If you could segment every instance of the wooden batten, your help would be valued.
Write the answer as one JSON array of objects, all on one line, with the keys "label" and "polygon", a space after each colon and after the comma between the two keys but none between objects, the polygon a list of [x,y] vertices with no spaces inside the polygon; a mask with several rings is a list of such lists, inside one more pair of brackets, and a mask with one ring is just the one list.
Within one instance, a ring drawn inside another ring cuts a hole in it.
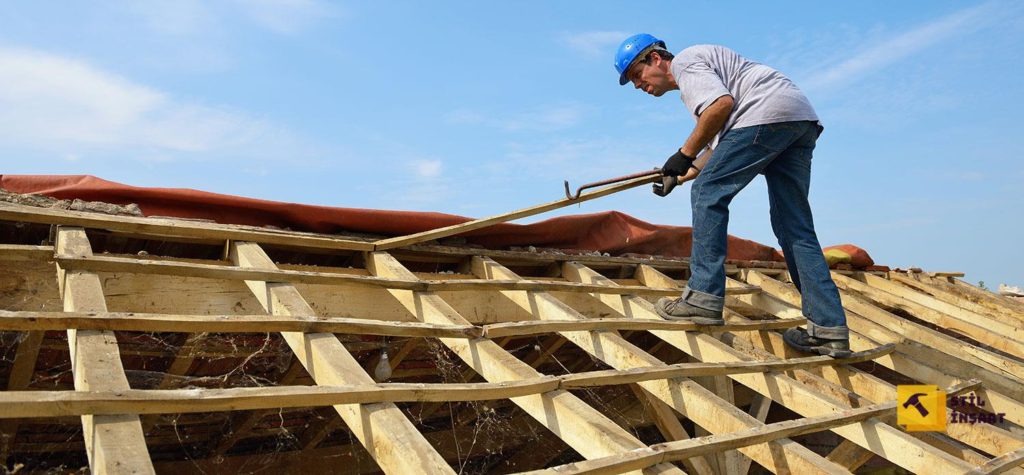
[{"label": "wooden batten", "polygon": [[[0,243],[0,324],[6,355],[13,355],[0,396],[0,463],[6,465],[77,451],[87,455],[92,473],[241,472],[251,460],[269,461],[260,444],[292,429],[268,470],[410,473],[501,472],[542,469],[536,473],[747,473],[754,462],[774,473],[849,473],[878,458],[915,473],[1024,473],[1024,305],[956,280],[962,272],[833,271],[847,313],[853,356],[842,360],[798,353],[785,345],[780,331],[808,323],[801,313],[801,296],[779,263],[748,261],[727,265],[725,325],[712,327],[662,319],[651,304],[662,296],[679,296],[690,263],[686,258],[585,255],[552,250],[493,250],[426,243],[647,184],[647,176],[591,192],[576,200],[563,200],[411,235],[374,240],[163,218],[143,218],[0,204],[0,220],[52,225],[49,242],[39,243],[39,225],[22,242]],[[986,400],[977,413],[1002,417],[998,424],[950,424],[945,433],[909,433],[895,426],[896,385],[912,380]],[[257,358],[276,358],[257,386],[194,387],[185,382],[227,359]],[[70,357],[73,380],[56,390],[42,384],[54,358]],[[792,440],[796,435],[832,431],[840,441],[824,455]],[[80,421],[84,439],[48,440],[35,433],[50,424],[76,427]],[[194,460],[169,459],[170,447],[182,447],[181,431],[203,448]],[[155,375],[133,390],[125,373],[141,368]],[[499,419],[510,432],[494,437],[481,431]],[[159,339],[166,349],[134,344],[139,337]],[[648,446],[640,440],[660,433],[666,442]],[[140,243],[155,255],[133,255]],[[780,422],[776,408],[797,418]],[[268,350],[255,350],[252,341],[266,341]],[[211,343],[209,333],[230,343]]]}]

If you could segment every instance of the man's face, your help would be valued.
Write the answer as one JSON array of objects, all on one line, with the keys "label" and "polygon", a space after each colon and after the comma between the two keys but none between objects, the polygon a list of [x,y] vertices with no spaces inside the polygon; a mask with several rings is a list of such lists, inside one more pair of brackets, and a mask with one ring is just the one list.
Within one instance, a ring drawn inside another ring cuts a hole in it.
[{"label": "man's face", "polygon": [[660,67],[663,63],[659,56],[652,55],[647,62],[637,61],[632,65],[627,73],[627,77],[632,83],[636,89],[639,89],[655,97],[659,97],[669,90],[672,90],[674,85],[671,77],[664,68]]}]

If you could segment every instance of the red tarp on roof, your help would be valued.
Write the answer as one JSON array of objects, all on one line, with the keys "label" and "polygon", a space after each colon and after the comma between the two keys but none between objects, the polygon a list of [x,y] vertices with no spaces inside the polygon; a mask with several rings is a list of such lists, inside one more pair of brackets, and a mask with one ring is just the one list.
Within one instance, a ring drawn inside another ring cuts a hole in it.
[{"label": "red tarp on roof", "polygon": [[[60,199],[77,199],[118,204],[136,203],[146,215],[209,219],[222,224],[266,225],[322,233],[357,232],[393,236],[410,234],[469,221],[471,218],[440,213],[343,208],[287,203],[234,196],[187,189],[134,187],[86,175],[0,175],[0,187],[12,192],[40,194]],[[612,254],[634,253],[683,257],[689,256],[692,242],[691,228],[651,224],[620,212],[608,212],[558,217],[531,224],[504,223],[462,234],[468,242],[498,249],[513,246],[529,246],[600,251]],[[728,259],[745,260],[783,261],[781,254],[772,247],[730,236],[728,246]],[[869,262],[854,262],[857,267],[873,264]]]}]

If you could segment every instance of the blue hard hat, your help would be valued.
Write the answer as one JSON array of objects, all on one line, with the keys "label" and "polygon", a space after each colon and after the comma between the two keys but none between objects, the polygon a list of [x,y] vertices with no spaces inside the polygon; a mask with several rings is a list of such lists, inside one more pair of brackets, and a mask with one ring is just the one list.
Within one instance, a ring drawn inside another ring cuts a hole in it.
[{"label": "blue hard hat", "polygon": [[617,51],[615,57],[615,67],[620,75],[619,81],[620,85],[625,85],[628,81],[626,74],[631,64],[635,61],[639,54],[652,45],[657,45],[662,48],[666,48],[665,43],[649,34],[643,33],[631,36],[622,42]]}]

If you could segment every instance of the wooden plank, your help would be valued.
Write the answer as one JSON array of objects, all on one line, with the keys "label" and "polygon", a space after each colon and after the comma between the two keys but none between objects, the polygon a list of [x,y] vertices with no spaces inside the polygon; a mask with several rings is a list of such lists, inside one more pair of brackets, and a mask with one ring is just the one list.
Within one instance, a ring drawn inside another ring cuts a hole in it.
[{"label": "wooden plank", "polygon": [[1002,455],[993,459],[984,465],[977,467],[968,472],[968,475],[989,475],[1002,473],[1019,466],[1024,463],[1024,448],[1022,448]]},{"label": "wooden plank", "polygon": [[388,402],[440,401],[447,402],[506,399],[558,390],[560,381],[557,377],[547,376],[525,380],[494,383],[441,384],[403,383],[356,384],[338,386],[282,386],[215,389],[126,390],[108,391],[26,391],[0,392],[0,418],[55,417],[83,415],[189,413],[383,403]]},{"label": "wooden plank", "polygon": [[[137,312],[59,312],[13,311],[0,310],[0,330],[27,331],[78,329],[124,331],[211,333],[281,332],[286,331],[414,337],[474,338],[483,336],[491,339],[571,331],[622,330],[659,330],[680,331],[695,330],[706,327],[686,322],[652,321],[613,318],[575,322],[541,321],[513,322],[490,324],[482,326],[464,325],[438,325],[415,322],[378,321],[360,318],[303,316],[217,315],[154,314]],[[734,323],[715,327],[716,330],[743,331],[758,331],[787,328],[804,324],[804,320],[792,319]],[[17,382],[31,375],[22,374],[27,369],[19,369]]]},{"label": "wooden plank", "polygon": [[[914,284],[913,280],[903,284],[884,278],[868,274],[856,274],[851,277],[873,287],[905,299],[955,319],[972,323],[980,327],[988,328],[990,332],[1009,332],[1001,336],[1017,340],[1024,345],[1024,329],[1021,329],[1021,319],[1024,319],[1024,314],[1009,312],[996,316],[989,315],[986,311],[979,313],[967,308],[949,303],[916,289],[906,287]],[[974,338],[980,341],[984,341],[979,338]],[[901,277],[895,276],[896,280]]]},{"label": "wooden plank", "polygon": [[[853,291],[879,304],[900,309],[908,312],[920,319],[941,327],[961,332],[980,342],[1024,359],[1024,329],[1014,327],[1005,323],[993,321],[979,316],[976,321],[963,319],[925,306],[908,299],[906,295],[895,295],[886,290],[882,290],[849,277],[833,274],[833,279],[841,289]],[[1024,363],[1003,358],[1007,370],[1024,381]]]},{"label": "wooden plank", "polygon": [[[683,377],[772,372],[818,368],[837,363],[829,358],[819,356],[778,361],[751,361],[724,363],[685,363],[632,368],[623,370],[601,370],[555,376],[542,376],[492,383],[390,383],[350,384],[331,386],[285,386],[220,389],[173,389],[98,391],[0,391],[0,418],[57,417],[90,414],[153,414],[207,412],[395,402],[448,402],[505,399],[553,391],[638,383]],[[860,353],[842,363],[864,362],[884,356],[893,350],[891,346]],[[295,378],[299,372],[290,370],[282,384]]]},{"label": "wooden plank", "polygon": [[726,434],[721,434],[680,441],[658,444],[626,454],[599,459],[580,462],[527,473],[532,474],[617,474],[658,463],[673,461],[697,455],[709,454],[767,442],[773,440],[838,428],[868,420],[895,411],[896,402],[891,402],[857,409],[850,409],[831,414],[787,421],[764,425]]},{"label": "wooden plank", "polygon": [[338,333],[414,337],[432,337],[473,338],[483,333],[484,328],[471,325],[436,325],[417,322],[398,322],[378,321],[359,318],[321,317],[314,315],[183,315],[113,312],[13,312],[0,310],[0,330],[60,330],[71,328],[102,330],[160,332],[216,333],[281,332]]},{"label": "wooden plank", "polygon": [[990,306],[975,302],[945,287],[926,282],[917,277],[908,277],[902,274],[890,272],[889,279],[920,291],[955,307],[965,309],[1001,321],[1008,317],[1018,320],[1024,320],[1024,311],[1017,311],[1006,308],[995,309]]},{"label": "wooden plank", "polygon": [[[1012,311],[1020,312],[1024,312],[1024,302],[1000,295],[991,291],[980,288],[961,279],[953,279],[950,284],[954,290],[976,298],[982,303],[988,305],[993,305],[999,308],[1005,308]],[[934,283],[939,279],[931,277],[930,281]]]},{"label": "wooden plank", "polygon": [[19,261],[30,260],[49,261],[53,259],[54,250],[54,246],[38,246],[26,245],[0,244],[0,261]]},{"label": "wooden plank", "polygon": [[[479,279],[428,280],[412,279],[389,279],[341,273],[275,269],[244,269],[223,265],[102,256],[83,257],[64,255],[59,255],[54,258],[62,268],[68,270],[86,270],[96,272],[123,272],[194,277],[231,280],[259,280],[273,282],[361,286],[422,291],[464,291],[505,289],[597,293],[626,293],[657,296],[672,294],[660,289],[652,289],[640,286],[624,286],[612,289],[575,283],[552,281],[495,281]],[[736,294],[758,292],[756,288],[748,287],[731,290]]]},{"label": "wooden plank", "polygon": [[[1000,453],[1024,446],[1024,436],[1014,434],[995,426],[980,424],[975,425],[957,424],[949,424],[945,435],[988,453]],[[837,367],[822,367],[821,372],[824,378],[867,397],[856,397],[866,402],[888,400],[896,398],[896,387],[871,375],[852,368],[835,366]],[[768,293],[781,299],[792,305],[799,305],[800,299],[795,287],[778,282],[755,272],[749,272],[747,278],[762,285]],[[837,453],[834,460],[844,462],[844,466],[853,467],[866,461],[867,455],[848,448]],[[852,312],[846,312],[853,331],[851,340],[858,344],[856,330],[860,329],[858,315]],[[926,435],[916,434],[919,438],[939,448],[955,454],[964,454],[946,444],[936,444],[934,440],[929,440]],[[778,340],[777,345],[784,345],[778,335],[771,335],[771,339]],[[849,298],[845,291],[840,291],[845,303]],[[940,381],[945,386],[953,380]],[[933,382],[923,378],[921,381]]]},{"label": "wooden plank", "polygon": [[379,240],[374,243],[375,250],[381,251],[410,245],[455,235],[505,222],[514,220],[581,203],[615,193],[651,183],[660,178],[655,176],[637,178],[584,193],[578,199],[560,199],[556,201],[502,214],[418,233]]},{"label": "wooden plank", "polygon": [[322,249],[335,249],[365,251],[374,248],[372,243],[309,233],[301,233],[292,231],[276,230],[175,219],[104,215],[104,214],[33,207],[0,203],[0,220],[70,226],[79,226],[85,228],[102,229],[119,232],[142,234],[155,237],[162,236],[211,239],[212,240],[244,240],[262,243]]},{"label": "wooden plank", "polygon": [[[92,473],[154,473],[139,416],[124,413],[108,415],[82,415],[83,437]],[[69,329],[67,333],[75,387],[76,391],[124,391],[130,389],[119,354],[117,341],[113,332]],[[59,279],[65,311],[103,312],[107,310],[100,278],[94,273],[78,271],[60,272]],[[63,253],[88,256],[93,253],[83,228],[62,227],[57,230],[56,248]]]},{"label": "wooden plank", "polygon": [[[655,424],[666,441],[684,440],[692,438],[679,421],[677,415],[672,408],[644,390],[637,384],[630,384],[629,388],[638,400],[644,401],[645,411]],[[705,457],[700,456],[683,460],[684,466],[688,472],[700,475],[714,475],[715,473]]]},{"label": "wooden plank", "polygon": [[[904,432],[876,419],[869,419],[859,424],[831,430],[832,431],[882,456],[908,470],[919,473],[937,471],[961,472],[971,468],[965,462],[918,441]],[[761,373],[763,374],[729,375],[732,379],[805,417],[811,417],[843,409],[837,401],[820,393],[782,373]],[[653,331],[652,333],[684,352],[703,361],[741,361],[749,358],[745,354],[708,335],[689,333]],[[652,303],[637,297],[623,297],[619,306],[622,312],[631,314],[634,318],[661,318],[654,312]],[[594,283],[601,282],[614,286],[608,279],[582,266],[567,263],[562,274],[571,279]]]},{"label": "wooden plank", "polygon": [[[394,403],[357,404],[334,405],[335,409],[351,430],[386,473],[454,473],[447,463],[430,445]],[[318,385],[374,384],[372,379],[332,333],[313,333],[283,332],[282,335],[295,355]],[[315,316],[315,312],[291,284],[269,283],[261,281],[245,282],[270,315]],[[275,265],[257,243],[232,242],[230,252],[232,260],[240,267],[263,269],[276,269]]]},{"label": "wooden plank", "polygon": [[[990,401],[993,411],[1005,413],[1012,418],[1024,414],[1024,388],[1018,380],[1004,370],[1006,357],[924,327],[874,306],[862,297],[841,289],[840,294],[847,312],[848,325],[855,330],[854,338],[860,338],[859,332],[877,342],[900,344],[897,352],[878,360],[897,372],[915,379],[945,386],[951,384],[951,378],[956,375],[962,378],[977,378],[985,384],[985,399]],[[785,286],[757,271],[745,272],[745,278],[765,285],[766,294],[759,297],[758,305],[773,313],[792,312],[801,300],[793,286]],[[782,301],[769,300],[769,295],[777,297]],[[749,299],[749,295],[740,298]]]},{"label": "wooden plank", "polygon": [[[519,336],[566,331],[572,331],[629,330],[634,331],[641,330],[645,331],[654,330],[683,331],[708,330],[708,326],[679,321],[648,321],[626,318],[608,318],[579,321],[534,321],[510,322],[486,325],[483,330],[483,336],[489,338],[496,338],[506,336]],[[714,327],[714,331],[755,331],[772,330],[789,328],[806,324],[806,319],[787,319],[737,323],[731,323]]]},{"label": "wooden plank", "polygon": [[[640,382],[643,388],[684,416],[710,431],[716,433],[736,431],[763,425],[745,412],[717,397],[711,392],[690,380],[681,378]],[[621,370],[640,367],[665,367],[664,363],[624,340],[618,335],[608,331],[568,332],[559,333],[581,348],[610,366]],[[745,454],[770,470],[778,472],[793,471],[803,473],[846,473],[841,468],[794,442],[784,439],[742,448]],[[535,318],[557,320],[585,320],[582,315],[548,294],[540,292],[508,292],[501,293],[530,312]],[[491,259],[473,258],[473,273],[482,278],[511,279],[519,276]],[[570,279],[575,279],[576,264],[566,263],[563,267],[563,275]],[[597,285],[617,285],[602,276]],[[621,300],[640,297],[616,296]],[[682,336],[685,332],[663,332]]]},{"label": "wooden plank", "polygon": [[[748,413],[762,423],[766,422],[772,403],[771,399],[757,394],[755,394]],[[735,473],[742,475],[747,474],[753,461],[749,458],[744,457],[736,468]]]},{"label": "wooden plank", "polygon": [[[644,447],[642,443],[605,416],[566,390],[556,390],[537,395],[514,398],[513,402],[583,456],[589,458],[601,457]],[[485,339],[466,340],[441,338],[442,343],[488,381],[497,382],[535,378],[541,375],[492,341]],[[418,320],[430,323],[453,324],[467,324],[466,320],[438,296],[431,292],[415,292],[390,289],[391,294]],[[414,276],[393,257],[383,251],[367,255],[367,266],[372,274],[385,277],[407,279]],[[656,471],[680,472],[673,465],[655,467]]]}]

